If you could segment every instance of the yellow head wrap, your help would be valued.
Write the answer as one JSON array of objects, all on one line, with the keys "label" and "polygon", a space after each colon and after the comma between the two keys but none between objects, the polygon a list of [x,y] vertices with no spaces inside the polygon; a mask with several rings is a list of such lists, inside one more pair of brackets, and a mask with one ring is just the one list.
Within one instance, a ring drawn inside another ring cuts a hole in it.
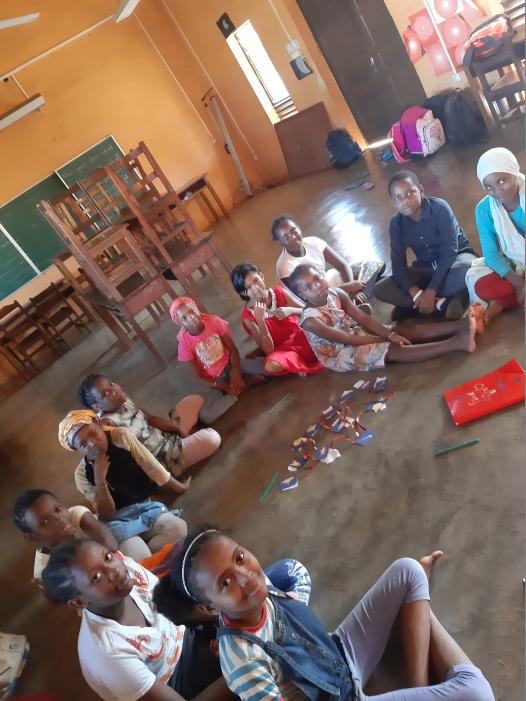
[{"label": "yellow head wrap", "polygon": [[75,432],[83,425],[89,424],[96,420],[97,416],[93,411],[85,409],[77,409],[69,412],[59,424],[58,435],[58,439],[62,447],[68,450],[74,450],[71,443],[70,436],[72,439],[75,429]]}]

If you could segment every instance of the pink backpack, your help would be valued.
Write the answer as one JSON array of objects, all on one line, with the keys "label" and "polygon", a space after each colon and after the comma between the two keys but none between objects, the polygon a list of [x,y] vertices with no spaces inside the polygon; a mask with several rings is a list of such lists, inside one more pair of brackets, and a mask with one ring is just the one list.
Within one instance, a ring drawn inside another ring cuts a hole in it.
[{"label": "pink backpack", "polygon": [[440,120],[434,117],[432,111],[417,106],[406,109],[399,121],[392,126],[388,135],[392,140],[391,146],[395,159],[400,163],[408,163],[413,155],[427,156],[437,151],[446,141]]}]

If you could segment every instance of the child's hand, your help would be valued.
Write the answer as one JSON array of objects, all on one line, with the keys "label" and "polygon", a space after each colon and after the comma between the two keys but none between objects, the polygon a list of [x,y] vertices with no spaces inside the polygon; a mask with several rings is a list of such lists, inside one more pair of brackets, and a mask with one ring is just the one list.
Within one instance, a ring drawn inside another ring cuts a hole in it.
[{"label": "child's hand", "polygon": [[354,295],[353,300],[354,303],[358,305],[367,303],[368,299],[366,295],[362,293],[357,293],[359,294]]},{"label": "child's hand", "polygon": [[345,289],[350,296],[354,296],[361,292],[365,288],[366,284],[364,281],[354,281],[345,285]]},{"label": "child's hand", "polygon": [[109,456],[105,453],[97,456],[94,463],[94,474],[95,484],[105,483],[110,464]]},{"label": "child's hand", "polygon": [[265,322],[265,317],[267,309],[266,305],[262,302],[258,302],[255,303],[253,312],[256,322],[260,324]]},{"label": "child's hand", "polygon": [[33,577],[31,580],[31,584],[35,586],[42,591],[44,590],[43,582],[41,577]]},{"label": "child's hand", "polygon": [[429,288],[423,291],[423,292],[417,300],[415,306],[421,314],[425,314],[425,315],[433,313],[435,311],[436,299],[436,294],[434,290]]},{"label": "child's hand", "polygon": [[188,478],[178,480],[179,483],[181,487],[180,488],[180,493],[183,493],[187,491],[189,487],[192,480],[192,476],[186,477]]},{"label": "child's hand", "polygon": [[240,371],[236,369],[232,369],[231,374],[230,388],[231,392],[228,392],[237,396],[245,389],[245,382]]},{"label": "child's hand", "polygon": [[398,333],[392,333],[389,338],[389,342],[398,344],[399,345],[412,345],[410,340],[409,340],[400,334]]},{"label": "child's hand", "polygon": [[277,320],[282,320],[296,313],[296,310],[292,307],[279,307],[274,310],[273,315]]}]

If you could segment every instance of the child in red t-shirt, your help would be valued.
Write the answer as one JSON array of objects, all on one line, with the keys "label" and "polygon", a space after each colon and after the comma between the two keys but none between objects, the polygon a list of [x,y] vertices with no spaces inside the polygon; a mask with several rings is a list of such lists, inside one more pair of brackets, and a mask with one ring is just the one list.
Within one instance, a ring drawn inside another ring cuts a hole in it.
[{"label": "child in red t-shirt", "polygon": [[229,324],[218,316],[201,313],[194,300],[188,297],[181,297],[174,300],[170,309],[170,314],[173,321],[182,327],[178,335],[178,360],[191,362],[198,376],[208,384],[224,393],[237,397],[249,386],[261,382],[267,374],[263,368],[264,358],[242,359],[232,337]]}]

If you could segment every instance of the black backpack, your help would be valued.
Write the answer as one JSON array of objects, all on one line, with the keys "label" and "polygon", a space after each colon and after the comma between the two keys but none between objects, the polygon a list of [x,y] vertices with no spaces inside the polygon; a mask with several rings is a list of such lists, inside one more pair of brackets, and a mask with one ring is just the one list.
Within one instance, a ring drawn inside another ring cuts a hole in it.
[{"label": "black backpack", "polygon": [[342,169],[347,167],[362,154],[361,149],[357,143],[349,134],[345,129],[338,129],[330,132],[327,138],[326,146],[331,163],[335,168]]},{"label": "black backpack", "polygon": [[479,141],[487,136],[487,129],[483,118],[470,92],[459,89],[455,89],[447,99],[444,106],[444,119],[443,124],[447,140],[457,144],[468,144]]}]

